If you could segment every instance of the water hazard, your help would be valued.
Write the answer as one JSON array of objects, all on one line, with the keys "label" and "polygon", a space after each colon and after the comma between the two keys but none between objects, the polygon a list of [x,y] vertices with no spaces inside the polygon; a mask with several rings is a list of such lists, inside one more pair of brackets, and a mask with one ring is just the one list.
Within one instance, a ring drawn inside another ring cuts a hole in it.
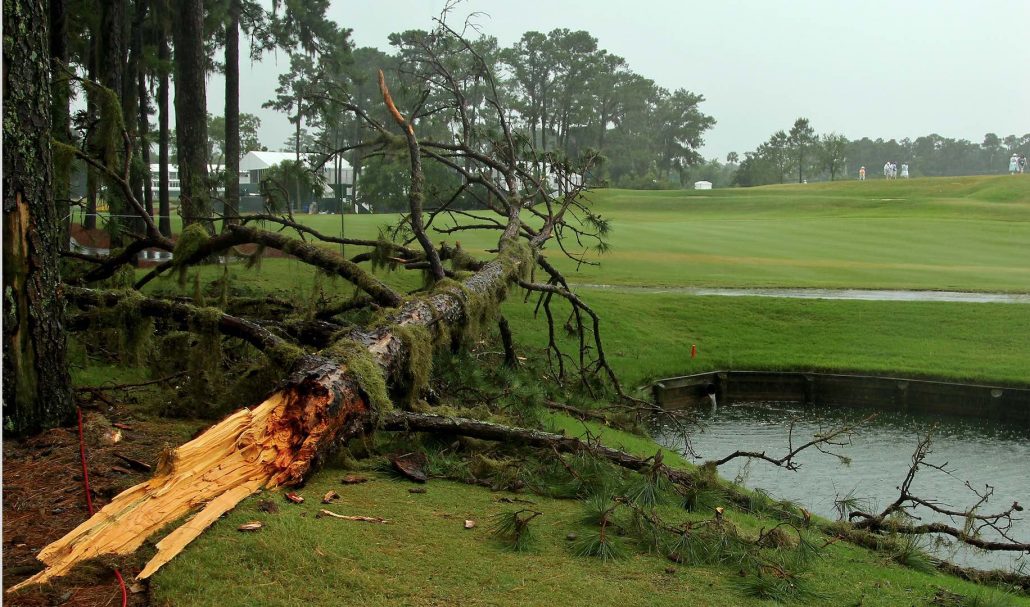
[{"label": "water hazard", "polygon": [[574,285],[578,288],[604,290],[631,293],[672,293],[705,296],[750,297],[769,297],[795,299],[819,299],[842,300],[976,303],[1005,303],[1030,304],[1030,294],[1010,293],[993,293],[946,291],[906,290],[831,289],[809,288],[713,288],[691,287],[658,287],[623,285],[582,284]]},{"label": "water hazard", "polygon": [[[813,449],[799,454],[800,470],[791,472],[762,461],[735,460],[719,468],[724,478],[740,477],[746,486],[765,490],[778,499],[789,499],[827,518],[836,519],[835,499],[851,494],[863,501],[861,510],[878,512],[898,497],[897,487],[901,484],[920,436],[932,425],[938,424],[929,463],[946,464],[951,476],[931,469],[921,469],[912,487],[914,494],[962,510],[975,503],[977,498],[964,484],[967,480],[982,492],[986,483],[994,487],[994,495],[981,512],[1001,512],[1017,501],[1030,507],[1030,428],[1003,425],[982,420],[880,411],[878,417],[858,430],[847,447],[833,449],[851,460],[850,465]],[[718,459],[737,450],[761,451],[778,458],[787,453],[791,419],[796,419],[793,432],[795,446],[807,441],[815,434],[862,418],[874,411],[854,408],[808,407],[790,403],[747,403],[720,407],[703,415],[704,430],[690,437],[699,462]],[[1017,553],[989,553],[955,546],[934,548],[935,554],[961,564],[985,569],[1030,567],[1030,556]],[[653,429],[660,444],[682,451],[682,438],[660,425]],[[1025,511],[1010,534],[1023,543],[1030,539],[1030,521]],[[962,529],[963,520],[951,521],[924,509],[912,511],[926,521],[934,517]]]}]

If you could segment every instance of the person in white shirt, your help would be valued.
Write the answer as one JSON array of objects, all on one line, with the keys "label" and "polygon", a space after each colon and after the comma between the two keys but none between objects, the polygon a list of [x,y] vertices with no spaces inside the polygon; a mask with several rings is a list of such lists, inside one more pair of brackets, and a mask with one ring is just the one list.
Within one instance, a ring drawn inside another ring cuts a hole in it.
[{"label": "person in white shirt", "polygon": [[909,178],[909,167],[907,163],[902,163],[901,166],[901,177],[907,179]]}]

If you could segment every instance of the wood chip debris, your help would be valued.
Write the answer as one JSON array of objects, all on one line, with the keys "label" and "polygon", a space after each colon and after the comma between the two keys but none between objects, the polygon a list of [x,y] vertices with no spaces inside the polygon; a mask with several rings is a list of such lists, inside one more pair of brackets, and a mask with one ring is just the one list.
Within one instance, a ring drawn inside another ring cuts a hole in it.
[{"label": "wood chip debris", "polygon": [[284,495],[286,500],[296,504],[300,504],[304,502],[304,498],[296,493],[294,492],[289,492]]},{"label": "wood chip debris", "polygon": [[423,494],[427,493],[427,489],[423,487],[413,487],[415,488],[410,488],[409,487],[408,492],[412,494]]},{"label": "wood chip debris", "polygon": [[252,521],[243,524],[238,527],[238,531],[257,531],[263,527],[263,523],[259,521]]},{"label": "wood chip debris", "polygon": [[112,423],[112,426],[123,430],[128,430],[126,431],[132,430],[132,426],[122,423]]},{"label": "wood chip debris", "polygon": [[335,491],[331,490],[324,495],[322,499],[322,504],[330,504],[335,500],[340,498],[340,495]]},{"label": "wood chip debris", "polygon": [[394,468],[406,477],[416,482],[423,483],[428,480],[428,459],[424,452],[419,451],[404,454],[400,454],[391,456],[390,460]]},{"label": "wood chip debris", "polygon": [[264,512],[269,513],[279,513],[279,506],[271,500],[265,499],[259,501],[258,505],[258,509]]},{"label": "wood chip debris", "polygon": [[475,521],[470,519],[466,519],[464,522],[464,528],[467,529],[471,529],[475,527],[476,526],[476,522]]},{"label": "wood chip debris", "polygon": [[347,485],[358,484],[367,482],[369,479],[363,476],[357,475],[348,475],[341,479],[341,483]]},{"label": "wood chip debris", "polygon": [[326,516],[338,519],[352,521],[387,524],[391,521],[380,517],[372,516],[356,516],[342,515],[322,508],[319,512],[319,516]]}]

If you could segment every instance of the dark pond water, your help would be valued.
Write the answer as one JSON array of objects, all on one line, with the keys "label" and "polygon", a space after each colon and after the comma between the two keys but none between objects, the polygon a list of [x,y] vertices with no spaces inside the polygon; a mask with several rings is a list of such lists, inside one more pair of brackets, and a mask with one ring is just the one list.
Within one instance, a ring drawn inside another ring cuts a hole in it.
[{"label": "dark pond water", "polygon": [[[850,494],[866,500],[864,511],[880,511],[898,497],[897,487],[901,484],[920,436],[931,426],[938,423],[929,462],[948,465],[951,476],[924,467],[913,482],[912,493],[963,510],[978,499],[963,483],[968,480],[981,491],[987,483],[996,489],[984,512],[1003,511],[1016,501],[1028,508],[1012,532],[1018,541],[1030,540],[1030,428],[1013,427],[974,419],[881,411],[875,420],[861,427],[853,436],[850,445],[833,450],[852,459],[849,465],[811,448],[799,455],[800,469],[794,473],[757,460],[749,464],[739,458],[719,468],[724,478],[740,477],[746,486],[765,490],[778,499],[788,499],[826,517],[836,519],[835,498]],[[697,462],[718,459],[738,450],[763,451],[776,458],[786,455],[791,419],[795,419],[794,446],[810,441],[814,434],[863,418],[875,410],[823,407],[805,407],[792,403],[749,403],[718,407],[701,415],[704,428],[690,438],[698,457],[687,456]],[[1030,567],[1030,556],[1010,553],[989,553],[963,548],[935,548],[937,555],[967,566],[990,569],[997,568]],[[658,424],[653,430],[658,440],[667,447],[682,450],[682,438]],[[925,510],[914,510],[915,514],[929,521],[937,514]],[[950,522],[961,529],[962,520]]]}]

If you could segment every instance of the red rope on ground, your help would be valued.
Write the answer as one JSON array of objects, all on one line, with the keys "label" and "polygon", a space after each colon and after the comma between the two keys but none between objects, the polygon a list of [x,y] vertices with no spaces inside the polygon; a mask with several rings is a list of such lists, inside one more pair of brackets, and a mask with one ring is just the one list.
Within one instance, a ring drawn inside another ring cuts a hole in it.
[{"label": "red rope on ground", "polygon": [[[95,511],[92,500],[85,449],[83,426],[83,418],[81,408],[77,407],[78,425],[78,432],[80,451],[80,456],[83,473],[83,478],[87,504],[89,513],[92,517]],[[119,583],[122,597],[122,607],[127,607],[128,602],[127,589],[123,578],[119,570],[115,568],[114,572]]]}]

